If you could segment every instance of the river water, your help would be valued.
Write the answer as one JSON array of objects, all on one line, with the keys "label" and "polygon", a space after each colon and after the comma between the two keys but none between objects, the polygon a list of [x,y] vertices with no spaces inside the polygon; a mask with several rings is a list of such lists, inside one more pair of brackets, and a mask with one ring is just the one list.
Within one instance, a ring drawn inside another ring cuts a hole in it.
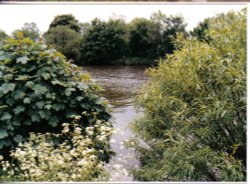
[{"label": "river water", "polygon": [[138,165],[138,162],[135,157],[132,150],[123,146],[123,142],[130,138],[132,134],[128,127],[129,123],[139,116],[139,112],[136,111],[134,107],[135,98],[138,94],[139,90],[147,80],[147,78],[144,72],[146,68],[141,66],[88,66],[83,68],[83,70],[88,72],[91,76],[104,90],[104,92],[102,92],[102,96],[106,98],[110,103],[112,107],[112,120],[113,124],[117,131],[112,137],[111,141],[111,145],[112,149],[116,152],[116,156],[112,159],[108,166],[109,171],[110,169],[111,176],[110,181],[133,181],[133,177],[128,174],[128,170],[130,167],[134,167]]}]

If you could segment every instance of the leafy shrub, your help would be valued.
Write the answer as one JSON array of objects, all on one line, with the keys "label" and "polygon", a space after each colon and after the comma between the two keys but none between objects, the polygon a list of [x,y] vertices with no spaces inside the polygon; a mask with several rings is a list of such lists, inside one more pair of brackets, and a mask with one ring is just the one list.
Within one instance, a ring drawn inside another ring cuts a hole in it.
[{"label": "leafy shrub", "polygon": [[[45,133],[47,134],[37,134],[31,133],[27,142],[19,145],[11,155],[17,162],[15,165],[11,164],[7,161],[2,161],[3,171],[0,177],[1,181],[76,181],[85,181],[98,180],[107,178],[107,173],[104,168],[104,163],[98,159],[100,154],[104,154],[102,149],[96,149],[94,145],[98,144],[102,144],[106,145],[109,144],[109,138],[113,130],[110,124],[99,120],[94,126],[90,126],[86,128],[80,125],[81,116],[75,116],[73,121],[70,123],[62,123],[63,129],[59,134]],[[55,140],[59,137],[64,137],[65,141],[63,143],[55,145]]]},{"label": "leafy shrub", "polygon": [[[0,153],[7,157],[10,149],[14,147],[19,143],[25,141],[30,132],[39,133],[44,133],[49,132],[56,133],[60,132],[62,123],[67,121],[70,116],[75,115],[80,115],[83,111],[88,114],[82,122],[82,126],[94,125],[98,119],[102,121],[108,121],[110,117],[106,107],[105,102],[96,94],[100,88],[91,82],[88,74],[82,74],[79,68],[67,61],[63,55],[55,50],[49,48],[42,43],[35,43],[26,37],[24,40],[20,34],[20,40],[10,39],[0,46],[0,137]],[[107,150],[105,159],[109,159],[109,151]]]},{"label": "leafy shrub", "polygon": [[[203,42],[193,39],[185,39],[179,36],[178,41],[181,45],[181,49],[168,56],[165,60],[161,61],[157,68],[149,70],[151,80],[145,88],[138,100],[138,106],[144,108],[144,117],[134,122],[133,127],[139,139],[135,139],[136,145],[135,147],[141,166],[133,172],[136,179],[146,181],[150,180],[191,181],[242,181],[246,180],[246,10],[237,13],[231,12],[226,15],[222,14],[212,19],[208,30],[208,34],[211,39],[209,43]],[[143,146],[139,143],[140,138],[144,142]]]}]

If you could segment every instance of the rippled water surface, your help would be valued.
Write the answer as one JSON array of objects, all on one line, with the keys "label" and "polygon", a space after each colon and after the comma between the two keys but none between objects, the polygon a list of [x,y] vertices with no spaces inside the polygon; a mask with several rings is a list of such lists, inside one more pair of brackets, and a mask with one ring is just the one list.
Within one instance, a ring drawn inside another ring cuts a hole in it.
[{"label": "rippled water surface", "polygon": [[[140,89],[147,80],[147,78],[144,72],[146,68],[141,66],[89,66],[83,68],[83,70],[89,72],[94,80],[105,90],[102,94],[105,98],[109,100],[112,106],[112,120],[114,124],[114,127],[118,129],[117,133],[113,135],[111,143],[112,148],[117,154],[112,160],[110,164],[112,166],[116,165],[120,172],[113,176],[112,180],[117,181],[131,181],[134,179],[132,177],[127,175],[126,170],[130,167],[139,164],[133,155],[133,151],[127,148],[123,148],[122,142],[130,137],[132,133],[128,128],[128,124],[136,118],[139,114],[134,108],[134,104],[135,98],[138,93]],[[121,164],[122,168],[119,168]]]}]

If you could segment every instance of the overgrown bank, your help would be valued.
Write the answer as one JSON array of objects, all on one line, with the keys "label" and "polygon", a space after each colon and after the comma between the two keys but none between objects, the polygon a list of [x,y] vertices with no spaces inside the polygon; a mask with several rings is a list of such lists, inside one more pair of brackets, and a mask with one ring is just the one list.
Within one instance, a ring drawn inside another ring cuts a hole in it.
[{"label": "overgrown bank", "polygon": [[[151,77],[151,80],[142,91],[142,95],[138,98],[137,105],[144,109],[144,116],[133,123],[133,128],[137,137],[132,145],[136,150],[137,156],[140,161],[140,167],[134,169],[133,174],[136,180],[145,181],[246,181],[246,9],[239,12],[231,12],[227,14],[222,14],[209,20],[209,28],[205,35],[210,41],[200,41],[194,38],[188,39],[181,37],[178,38],[179,48],[173,55],[168,55],[165,59],[161,61],[158,67],[149,70],[148,73]],[[143,139],[144,146],[140,145]]]},{"label": "overgrown bank", "polygon": [[106,102],[98,95],[100,87],[92,82],[88,74],[82,74],[77,66],[67,61],[63,55],[55,50],[48,47],[42,42],[34,42],[27,38],[23,38],[22,34],[18,34],[18,39],[8,39],[0,44],[0,118],[1,122],[0,127],[0,157],[1,161],[0,170],[0,181],[81,181],[97,180],[100,176],[105,177],[104,163],[109,161],[113,153],[110,149],[110,145],[109,140],[113,130],[109,121],[110,117]]},{"label": "overgrown bank", "polygon": [[[78,65],[123,65],[146,65],[155,64],[157,59],[173,52],[175,49],[174,41],[178,33],[182,33],[187,36],[187,31],[185,30],[186,24],[182,16],[167,16],[159,11],[151,15],[150,19],[142,18],[136,18],[129,22],[125,22],[124,18],[120,16],[115,16],[106,21],[96,18],[90,22],[81,23],[72,14],[60,15],[56,16],[49,26],[49,28],[42,36],[46,43],[62,53],[68,58],[72,59]],[[28,37],[33,40],[38,40],[41,34],[35,23],[26,23],[22,28],[13,32],[12,36],[15,37],[19,31],[22,31],[25,37]],[[4,32],[0,35],[0,39],[7,36]]]}]

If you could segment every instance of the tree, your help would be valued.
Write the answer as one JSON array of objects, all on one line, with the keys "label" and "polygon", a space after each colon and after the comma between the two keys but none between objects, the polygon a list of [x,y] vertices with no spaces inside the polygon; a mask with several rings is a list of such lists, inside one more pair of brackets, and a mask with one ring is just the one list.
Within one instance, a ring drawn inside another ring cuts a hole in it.
[{"label": "tree", "polygon": [[115,20],[111,19],[106,22],[96,18],[92,21],[90,29],[86,33],[83,38],[81,53],[82,53],[82,59],[83,63],[92,64],[109,64],[119,59],[126,54],[127,50],[126,37],[126,30],[125,23],[119,19]]},{"label": "tree", "polygon": [[193,36],[197,37],[198,40],[203,41],[209,42],[210,38],[208,37],[207,33],[209,26],[209,20],[211,19],[207,18],[206,19],[198,24],[198,25],[189,33]]},{"label": "tree", "polygon": [[[210,43],[202,42],[194,38],[192,39],[181,36],[177,37],[177,43],[181,43],[181,48],[160,62],[159,66],[148,71],[151,77],[151,81],[146,85],[137,101],[139,107],[143,108],[144,112],[144,116],[133,123],[133,129],[137,136],[134,140],[134,147],[140,162],[140,167],[133,171],[135,179],[146,181],[246,181],[246,9],[239,12],[230,12],[226,14],[221,14],[212,19],[207,33],[211,39]],[[139,144],[144,141],[143,145]]]},{"label": "tree", "polygon": [[80,50],[80,46],[82,38],[81,34],[73,30],[66,26],[58,26],[50,29],[44,36],[46,40],[47,44],[51,45],[53,47],[64,54],[68,59],[73,59],[75,63],[79,62],[80,56],[81,55]]},{"label": "tree", "polygon": [[9,36],[2,30],[0,30],[0,41],[7,38]]},{"label": "tree", "polygon": [[145,58],[146,57],[152,59],[156,58],[157,38],[159,34],[159,31],[156,26],[153,22],[144,18],[135,18],[130,22],[129,27],[129,46],[132,52],[132,56]]},{"label": "tree", "polygon": [[80,29],[80,25],[77,19],[71,14],[65,14],[63,15],[59,15],[54,18],[54,19],[51,23],[49,27],[49,30],[58,26],[65,26],[75,31],[76,32],[80,33],[81,27]]},{"label": "tree", "polygon": [[187,24],[184,21],[184,20],[182,16],[171,16],[167,17],[166,15],[159,11],[160,12],[153,13],[151,17],[151,19],[157,26],[160,33],[160,36],[158,45],[157,50],[157,55],[158,57],[162,57],[166,55],[167,54],[172,54],[176,48],[174,42],[176,38],[178,33],[183,33],[181,34],[187,35],[185,28]]},{"label": "tree", "polygon": [[69,14],[64,14],[66,15],[62,15],[56,16],[50,25],[48,30],[44,35],[46,42],[53,47],[64,54],[68,59],[73,59],[75,63],[79,62],[80,56],[80,45],[82,40],[81,31],[81,25],[78,21],[73,15]]},{"label": "tree", "polygon": [[30,23],[25,23],[23,27],[19,30],[15,30],[12,34],[14,38],[18,38],[18,32],[22,32],[23,36],[29,38],[34,41],[38,40],[40,36],[40,31],[37,25],[35,24],[37,23],[32,22]]},{"label": "tree", "polygon": [[85,35],[91,27],[91,24],[89,22],[85,22],[83,23],[79,23],[80,28],[82,36],[83,35]]}]

